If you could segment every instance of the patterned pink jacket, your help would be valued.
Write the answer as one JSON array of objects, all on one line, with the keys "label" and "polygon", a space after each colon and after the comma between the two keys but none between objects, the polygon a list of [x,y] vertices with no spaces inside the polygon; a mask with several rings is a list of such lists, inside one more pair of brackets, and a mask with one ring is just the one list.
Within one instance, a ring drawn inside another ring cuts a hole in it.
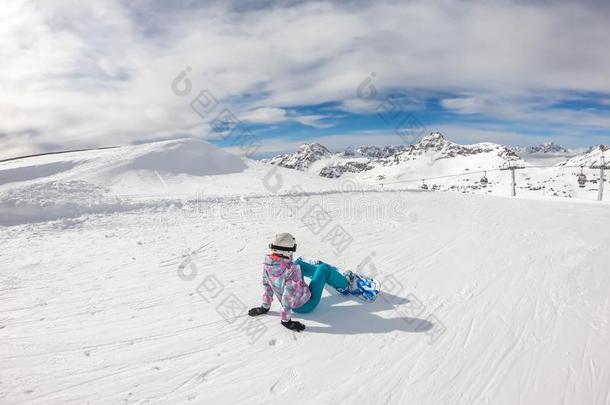
[{"label": "patterned pink jacket", "polygon": [[300,266],[292,262],[290,259],[275,255],[267,255],[265,258],[263,272],[263,283],[264,289],[262,306],[266,308],[270,307],[275,293],[282,306],[280,316],[282,321],[287,321],[291,319],[290,310],[301,306],[307,302],[311,296],[311,292],[308,286],[305,282],[302,277]]}]

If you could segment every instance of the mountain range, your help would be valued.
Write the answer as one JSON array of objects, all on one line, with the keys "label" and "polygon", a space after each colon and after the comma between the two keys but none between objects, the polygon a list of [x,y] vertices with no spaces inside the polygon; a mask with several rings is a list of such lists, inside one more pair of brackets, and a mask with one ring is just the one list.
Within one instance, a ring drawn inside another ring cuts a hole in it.
[{"label": "mountain range", "polygon": [[[406,186],[420,180],[423,188],[441,189],[465,192],[505,193],[505,187],[510,187],[511,180],[502,169],[512,166],[523,168],[517,171],[518,188],[554,196],[579,197],[586,190],[595,192],[597,171],[587,168],[599,164],[607,149],[604,145],[592,147],[583,153],[578,153],[553,142],[525,148],[518,148],[487,142],[464,145],[447,140],[440,132],[433,132],[412,145],[382,146],[363,146],[339,152],[332,152],[319,143],[303,144],[293,153],[279,155],[262,161],[269,164],[330,178],[349,178],[364,184]],[[588,172],[590,180],[584,188],[575,184],[575,176],[580,166]]]},{"label": "mountain range", "polygon": [[[314,172],[320,176],[333,178],[338,177],[345,173],[357,173],[371,170],[379,166],[389,166],[405,164],[426,157],[435,161],[462,157],[490,155],[496,158],[494,162],[504,166],[511,162],[519,162],[527,159],[528,155],[537,156],[544,155],[563,156],[567,159],[573,157],[575,153],[556,143],[552,142],[524,148],[506,146],[487,142],[468,145],[462,145],[449,141],[440,132],[434,132],[421,139],[418,143],[411,145],[379,146],[361,146],[354,149],[350,147],[344,151],[334,153],[319,143],[309,143],[301,145],[294,153],[278,155],[262,161],[270,164],[292,169],[310,172]],[[597,148],[591,147],[588,152],[579,157],[579,161],[586,161],[598,159],[597,153],[591,153]],[[586,154],[592,154],[593,159],[589,159]]]}]

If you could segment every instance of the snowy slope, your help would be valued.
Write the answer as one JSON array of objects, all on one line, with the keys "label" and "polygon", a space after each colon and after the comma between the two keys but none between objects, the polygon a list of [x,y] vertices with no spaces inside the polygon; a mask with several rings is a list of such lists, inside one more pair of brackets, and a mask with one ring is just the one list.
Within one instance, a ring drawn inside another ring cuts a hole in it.
[{"label": "snowy slope", "polygon": [[[42,156],[0,163],[0,192],[29,185],[51,182],[84,181],[91,184],[105,187],[113,195],[136,195],[144,193],[170,195],[174,194],[189,193],[205,178],[206,192],[211,195],[237,194],[236,190],[227,189],[223,184],[230,178],[231,187],[237,185],[242,188],[238,193],[260,192],[259,187],[248,187],[251,178],[257,178],[269,171],[268,167],[258,162],[233,155],[202,140],[194,139],[179,139],[111,149]],[[292,175],[300,182],[307,181],[308,176],[301,174]]]},{"label": "snowy slope", "polygon": [[[283,186],[299,186],[313,192],[337,189],[337,183],[304,173],[271,167],[262,163],[230,154],[204,141],[195,139],[180,139],[111,149],[40,156],[0,163],[0,226],[78,216],[85,213],[99,213],[130,210],[144,206],[163,205],[171,203],[181,204],[190,199],[211,199],[223,196],[267,195],[272,193],[276,176],[281,176]],[[260,187],[261,180],[269,177],[270,190]]]},{"label": "snowy slope", "polygon": [[[376,404],[541,404],[607,404],[610,399],[610,319],[609,276],[610,210],[609,204],[561,199],[510,199],[485,195],[385,190],[349,182],[351,176],[332,179],[231,156],[203,141],[179,140],[114,149],[31,158],[0,164],[0,384],[0,404],[154,404],[353,403]],[[315,313],[296,317],[308,325],[305,333],[296,335],[279,325],[277,301],[269,315],[256,319],[245,316],[246,309],[261,303],[261,265],[268,237],[279,231],[291,231],[298,239],[299,253],[378,277],[385,290],[375,304],[365,304],[328,290]],[[328,233],[341,225],[352,242],[340,247]],[[320,209],[326,211],[323,230],[313,228],[309,214]],[[494,153],[481,152],[478,159],[495,159]],[[437,159],[436,168],[451,159]]]},{"label": "snowy slope", "polygon": [[610,153],[605,145],[598,145],[598,146],[590,148],[587,152],[573,157],[559,164],[559,166],[582,166],[587,167],[599,165],[605,161],[606,163],[610,162]]},{"label": "snowy slope", "polygon": [[[141,210],[83,217],[76,221],[61,221],[0,228],[0,342],[0,403],[41,405],[66,403],[115,404],[272,404],[351,403],[374,404],[607,404],[610,398],[609,297],[610,217],[607,204],[512,199],[449,193],[375,192],[312,195],[303,208],[291,213],[287,198],[272,197],[216,200],[188,210]],[[321,258],[344,267],[377,274],[386,292],[372,305],[327,292],[318,310],[300,318],[307,326],[305,333],[296,335],[279,325],[277,301],[261,320],[264,330],[254,339],[243,327],[245,309],[259,304],[261,295],[260,272],[267,237],[281,229],[297,235],[300,253]],[[323,205],[356,241],[338,255],[323,233],[314,234],[300,221],[303,211],[315,204]],[[224,307],[237,297],[236,317]]]}]

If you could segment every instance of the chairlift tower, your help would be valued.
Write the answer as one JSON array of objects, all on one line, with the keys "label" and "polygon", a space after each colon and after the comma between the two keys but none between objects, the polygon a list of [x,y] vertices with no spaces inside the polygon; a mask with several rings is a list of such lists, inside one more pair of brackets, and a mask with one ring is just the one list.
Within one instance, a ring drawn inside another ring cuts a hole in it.
[{"label": "chairlift tower", "polygon": [[605,160],[604,152],[602,152],[601,160],[601,164],[597,165],[592,165],[591,168],[600,170],[598,193],[598,201],[603,201],[603,197],[605,178],[605,170],[610,168],[606,163]]},{"label": "chairlift tower", "polygon": [[526,167],[514,165],[512,161],[508,163],[507,167],[502,168],[499,170],[511,170],[511,180],[512,196],[515,197],[516,195],[516,183],[515,170],[522,169]]}]

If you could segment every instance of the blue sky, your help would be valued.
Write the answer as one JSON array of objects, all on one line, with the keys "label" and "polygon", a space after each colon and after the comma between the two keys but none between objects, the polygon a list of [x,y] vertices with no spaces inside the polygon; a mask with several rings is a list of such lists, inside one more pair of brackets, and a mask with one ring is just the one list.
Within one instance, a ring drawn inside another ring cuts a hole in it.
[{"label": "blue sky", "polygon": [[[610,130],[603,121],[605,117],[610,117],[610,104],[604,94],[573,92],[554,102],[543,103],[524,113],[518,120],[509,115],[473,110],[465,111],[447,107],[442,100],[462,100],[461,96],[454,94],[417,95],[415,100],[406,93],[389,92],[380,94],[369,102],[371,111],[352,112],[343,110],[339,103],[326,103],[319,105],[300,106],[287,110],[287,116],[318,116],[316,127],[290,120],[270,124],[244,121],[243,125],[259,138],[262,145],[257,156],[266,157],[282,151],[291,151],[304,142],[319,142],[334,150],[341,150],[347,147],[363,145],[390,145],[410,143],[418,139],[400,137],[399,129],[404,129],[417,138],[433,131],[441,131],[448,138],[459,143],[471,143],[483,141],[495,142],[515,146],[526,146],[555,141],[567,147],[577,149],[596,144],[610,142]],[[219,145],[230,148],[234,138],[230,137],[214,142]]]},{"label": "blue sky", "polygon": [[[228,110],[260,141],[259,157],[290,151],[303,142],[319,142],[335,150],[366,144],[400,144],[406,141],[395,132],[396,122],[387,122],[378,113],[390,104],[394,113],[418,123],[426,132],[439,131],[451,140],[463,143],[486,141],[525,146],[553,140],[573,149],[610,141],[610,4],[605,1],[438,0],[384,1],[368,2],[356,0],[325,1],[269,0],[239,1],[77,0],[11,0],[0,11],[0,90],[0,158],[57,150],[136,143],[187,136],[197,137],[231,148],[230,140],[222,141],[210,125],[219,111]],[[193,111],[190,103],[204,91],[213,97],[216,108],[203,116]],[[362,91],[373,89],[375,97],[369,97]]]}]

